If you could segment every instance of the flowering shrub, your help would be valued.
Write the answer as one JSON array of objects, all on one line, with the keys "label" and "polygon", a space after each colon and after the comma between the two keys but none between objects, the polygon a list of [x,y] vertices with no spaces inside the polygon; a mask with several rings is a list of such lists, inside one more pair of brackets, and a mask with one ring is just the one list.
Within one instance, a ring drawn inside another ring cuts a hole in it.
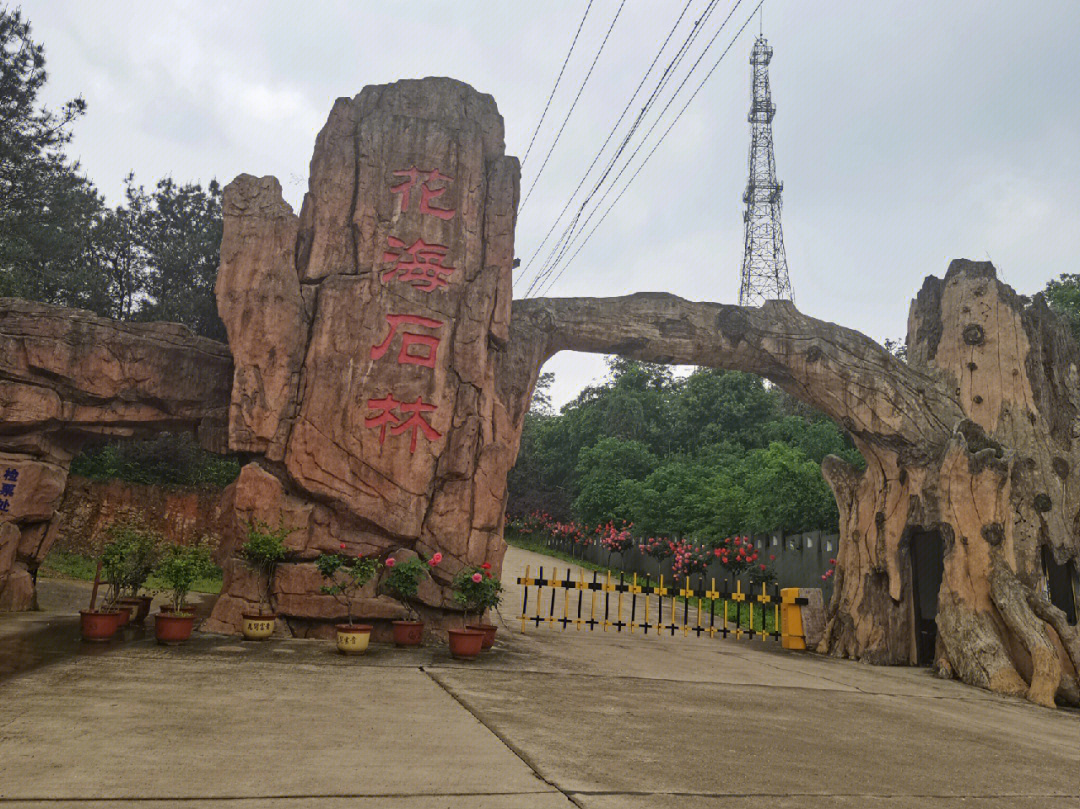
[{"label": "flowering shrub", "polygon": [[600,545],[609,552],[609,560],[612,553],[621,553],[633,546],[633,537],[628,529],[632,527],[632,523],[621,529],[616,529],[611,522],[598,527]]},{"label": "flowering shrub", "polygon": [[394,557],[388,557],[384,562],[388,571],[382,583],[382,590],[395,598],[404,606],[412,620],[419,620],[419,617],[411,602],[416,597],[420,581],[429,575],[429,569],[438,565],[443,558],[441,553],[437,553],[427,560],[420,556],[414,557],[399,563]]},{"label": "flowering shrub", "polygon": [[821,576],[822,580],[826,582],[832,578],[835,572],[835,565],[837,564],[837,560],[834,558],[830,558],[829,563],[831,567]]},{"label": "flowering shrub", "polygon": [[488,609],[496,609],[501,601],[502,586],[499,580],[491,572],[491,565],[485,562],[480,567],[464,567],[455,577],[452,583],[454,601],[464,606],[466,622],[471,611],[481,616]]},{"label": "flowering shrub", "polygon": [[697,574],[705,572],[711,560],[712,550],[707,546],[684,539],[678,540],[669,540],[671,551],[673,576],[678,580]]},{"label": "flowering shrub", "polygon": [[642,540],[639,544],[639,548],[640,552],[653,558],[658,561],[662,561],[672,555],[672,546],[670,540],[665,538],[650,537]]},{"label": "flowering shrub", "polygon": [[733,574],[738,575],[750,569],[752,565],[758,562],[759,554],[748,537],[728,537],[721,541],[715,548],[713,552],[715,557],[719,560],[722,566]]},{"label": "flowering shrub", "polygon": [[[374,575],[376,570],[375,558],[361,556],[353,557],[341,554],[321,554],[315,561],[316,568],[328,583],[321,587],[321,592],[332,596],[346,607],[348,624],[353,624],[352,606],[352,599],[355,593],[366,585]],[[345,544],[341,542],[340,548],[344,552]]]}]

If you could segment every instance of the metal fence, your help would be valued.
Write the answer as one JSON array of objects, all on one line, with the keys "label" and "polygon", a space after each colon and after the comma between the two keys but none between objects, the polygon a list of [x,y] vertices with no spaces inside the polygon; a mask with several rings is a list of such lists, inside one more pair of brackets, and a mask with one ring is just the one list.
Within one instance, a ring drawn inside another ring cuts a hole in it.
[{"label": "metal fence", "polygon": [[760,592],[744,591],[741,580],[723,579],[718,587],[716,578],[697,575],[695,584],[689,576],[680,583],[660,575],[657,580],[632,574],[592,571],[591,578],[579,567],[576,578],[569,566],[564,577],[556,567],[540,567],[535,576],[528,565],[517,582],[523,589],[520,619],[522,633],[530,626],[566,630],[640,633],[644,635],[676,634],[715,637],[754,638],[779,640],[782,635],[782,605],[805,605],[808,599],[797,596],[797,590],[789,590],[782,595],[778,586],[759,585]]}]

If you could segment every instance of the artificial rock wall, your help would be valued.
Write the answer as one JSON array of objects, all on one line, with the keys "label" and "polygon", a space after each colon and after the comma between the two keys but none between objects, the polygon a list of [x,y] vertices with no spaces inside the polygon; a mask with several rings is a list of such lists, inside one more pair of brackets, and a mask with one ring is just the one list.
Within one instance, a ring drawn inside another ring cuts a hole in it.
[{"label": "artificial rock wall", "polygon": [[[501,538],[506,479],[520,439],[520,390],[509,407],[495,384],[497,357],[508,341],[514,232],[519,178],[518,160],[504,155],[503,124],[493,99],[455,80],[439,78],[368,87],[355,97],[338,99],[315,145],[307,194],[298,217],[283,200],[277,180],[241,175],[226,188],[218,301],[235,364],[228,428],[228,448],[251,454],[233,491],[234,521],[220,552],[226,580],[206,630],[237,631],[243,613],[257,606],[256,580],[237,555],[247,524],[256,519],[294,529],[288,538],[289,557],[276,576],[276,605],[293,634],[310,634],[343,612],[333,597],[322,595],[312,560],[321,552],[372,554],[443,552],[445,560],[419,594],[432,619],[453,608],[447,585],[457,569],[487,561],[499,568],[505,546]],[[367,618],[399,618],[401,610],[371,583],[358,599],[354,610]]]}]

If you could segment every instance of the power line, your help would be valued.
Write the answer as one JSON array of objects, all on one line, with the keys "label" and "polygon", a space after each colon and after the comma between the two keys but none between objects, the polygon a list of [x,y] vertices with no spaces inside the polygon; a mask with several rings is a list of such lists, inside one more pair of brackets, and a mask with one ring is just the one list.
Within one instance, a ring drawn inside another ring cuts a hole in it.
[{"label": "power line", "polygon": [[542,114],[535,128],[524,156],[521,160],[522,167],[527,159],[553,98],[575,46],[589,12],[594,0],[590,0],[578,26],[572,42],[563,63],[551,92],[543,110]]},{"label": "power line", "polygon": [[[544,281],[565,253],[567,239],[571,237],[587,205],[609,175],[613,167],[625,150],[631,139],[689,50],[713,12],[719,0],[709,0],[707,7],[698,19],[678,50],[665,69],[652,92],[616,152],[609,160],[601,177],[588,193],[571,221],[564,230],[548,254],[541,267],[536,273],[526,293],[526,298],[540,284]],[[652,70],[689,6],[689,1],[642,80],[627,106],[631,103]],[[591,170],[592,166],[583,178],[537,250],[526,265],[526,270],[568,208]],[[614,130],[609,134],[608,139],[614,134]]]},{"label": "power line", "polygon": [[[548,231],[522,269],[522,278],[531,265],[572,203],[574,198],[580,190],[597,164],[601,156],[608,145],[641,89],[644,85],[677,28],[694,0],[687,0],[686,4],[664,41],[661,47],[610,131],[561,211],[552,224]],[[616,158],[625,146],[626,142],[636,129],[641,118],[640,114],[616,154]]]},{"label": "power line", "polygon": [[[557,255],[550,254],[541,273],[542,278],[536,279],[533,286],[537,288],[550,277],[585,229],[614,189],[615,185],[628,169],[653,132],[661,122],[668,110],[682,91],[687,82],[698,68],[702,60],[739,7],[743,0],[737,0],[734,5],[660,112],[638,145],[619,171],[576,233],[572,233],[568,230],[564,235],[566,239]],[[559,272],[559,278],[563,273],[565,269]]]},{"label": "power line", "polygon": [[618,202],[667,135],[705,84],[742,33],[752,20],[754,15],[764,4],[765,0],[759,0],[757,5],[735,35],[731,41],[692,94],[641,164],[624,186],[617,197],[605,211],[603,215],[571,257],[556,277],[544,288],[543,292],[550,290],[553,284],[559,280],[567,268],[573,261],[595,231]]},{"label": "power line", "polygon": [[581,84],[568,112],[558,131],[554,140],[546,155],[543,163],[525,197],[519,206],[519,213],[524,207],[536,186],[565,127],[578,102],[585,87],[618,19],[625,4],[626,0],[622,0],[584,79]]}]

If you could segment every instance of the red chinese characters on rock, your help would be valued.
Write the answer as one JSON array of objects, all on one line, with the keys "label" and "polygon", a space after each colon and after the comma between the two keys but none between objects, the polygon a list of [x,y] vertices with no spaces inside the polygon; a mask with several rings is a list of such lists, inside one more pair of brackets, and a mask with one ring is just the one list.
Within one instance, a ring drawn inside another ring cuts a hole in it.
[{"label": "red chinese characters on rock", "polygon": [[[397,358],[398,364],[411,364],[431,368],[435,367],[437,351],[441,339],[431,335],[402,331],[401,345]],[[372,347],[370,356],[372,360],[379,360],[385,355],[400,326],[410,325],[436,329],[444,325],[442,321],[424,317],[404,314],[387,314],[386,319],[390,327],[389,332],[381,344]],[[426,346],[428,350],[426,355],[409,353],[409,347],[414,346]]]},{"label": "red chinese characters on rock", "polygon": [[450,220],[455,215],[455,209],[434,208],[430,205],[431,201],[443,195],[447,189],[446,185],[436,188],[431,187],[431,183],[442,182],[452,182],[453,178],[442,174],[438,169],[423,171],[413,166],[407,169],[393,172],[394,176],[406,178],[402,183],[390,188],[391,193],[401,195],[401,211],[405,212],[409,210],[411,199],[411,191],[418,181],[422,178],[419,210],[422,215],[430,215],[445,220]]},{"label": "red chinese characters on rock", "polygon": [[415,288],[423,292],[431,292],[448,286],[448,276],[454,272],[455,268],[443,265],[449,248],[436,244],[430,244],[419,238],[411,245],[393,236],[388,236],[388,247],[383,256],[383,262],[394,262],[393,266],[383,271],[380,277],[383,282],[395,280],[410,284]]},{"label": "red chinese characters on rock", "polygon": [[[380,429],[379,444],[384,443],[388,426],[391,435],[395,436],[411,430],[410,453],[415,453],[418,434],[422,433],[430,441],[435,441],[443,436],[427,422],[422,414],[436,411],[438,406],[422,401],[422,397],[418,396],[415,402],[401,402],[389,395],[383,398],[368,399],[368,408],[380,411],[374,416],[365,418],[365,427]],[[397,410],[399,414],[393,415],[392,410]]]},{"label": "red chinese characters on rock", "polygon": [[[408,240],[389,235],[382,260],[392,265],[382,270],[380,280],[384,283],[399,282],[409,284],[421,292],[430,293],[446,288],[455,269],[446,262],[449,247],[417,238],[410,244]],[[375,413],[365,417],[364,426],[370,429],[378,429],[380,446],[385,442],[388,430],[391,436],[410,434],[409,451],[415,454],[418,438],[421,434],[431,443],[443,437],[424,416],[436,412],[438,407],[419,396],[412,402],[398,400],[391,394],[367,400],[367,408]],[[401,339],[397,360],[398,365],[413,365],[434,369],[441,337],[404,329],[410,327],[437,330],[446,325],[443,321],[417,315],[404,313],[385,315],[389,330],[381,343],[372,346],[370,356],[373,361],[382,360],[400,331]],[[409,212],[415,189],[419,186],[419,214],[447,221],[455,216],[456,210],[432,206],[432,202],[444,195],[453,179],[436,169],[428,171],[411,168],[393,172],[393,176],[403,178],[400,184],[390,186],[390,193],[400,195],[400,213]]]}]

